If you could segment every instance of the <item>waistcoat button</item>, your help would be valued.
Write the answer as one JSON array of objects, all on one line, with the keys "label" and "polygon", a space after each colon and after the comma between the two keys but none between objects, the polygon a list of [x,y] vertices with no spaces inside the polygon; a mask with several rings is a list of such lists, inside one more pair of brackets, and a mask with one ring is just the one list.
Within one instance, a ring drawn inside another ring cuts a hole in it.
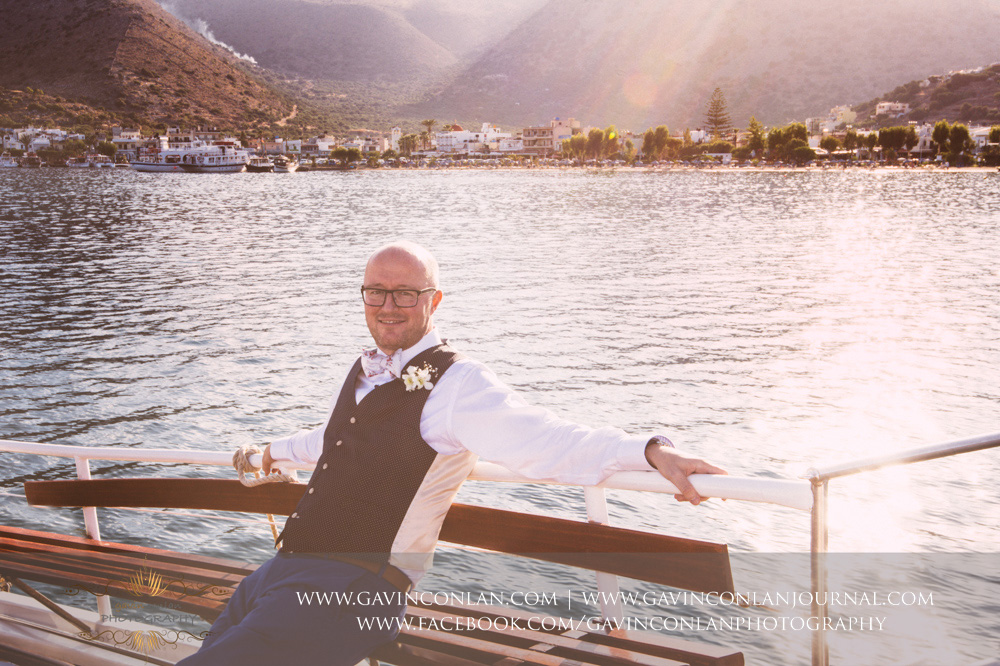
[{"label": "waistcoat button", "polygon": [[339,440],[336,442],[336,446],[341,446],[343,442],[341,441],[343,440]]},{"label": "waistcoat button", "polygon": [[296,513],[294,513],[289,517],[294,518],[298,518],[298,514]]},{"label": "waistcoat button", "polygon": [[309,494],[313,494],[315,492],[315,488],[309,488],[308,492]]},{"label": "waistcoat button", "polygon": [[322,467],[322,469],[326,470],[328,467],[328,463],[324,463]]},{"label": "waistcoat button", "polygon": [[356,418],[355,417],[351,417],[350,419],[350,423],[353,424],[357,423],[356,422]]}]

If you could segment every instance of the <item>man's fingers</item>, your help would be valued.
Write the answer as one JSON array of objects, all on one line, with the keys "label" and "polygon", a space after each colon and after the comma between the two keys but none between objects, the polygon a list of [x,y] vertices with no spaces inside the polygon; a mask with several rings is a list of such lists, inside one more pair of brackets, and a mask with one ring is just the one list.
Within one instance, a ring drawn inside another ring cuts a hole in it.
[{"label": "man's fingers", "polygon": [[680,492],[679,496],[675,495],[678,501],[688,501],[694,505],[698,505],[703,499],[688,480],[686,476],[682,476],[670,479]]}]

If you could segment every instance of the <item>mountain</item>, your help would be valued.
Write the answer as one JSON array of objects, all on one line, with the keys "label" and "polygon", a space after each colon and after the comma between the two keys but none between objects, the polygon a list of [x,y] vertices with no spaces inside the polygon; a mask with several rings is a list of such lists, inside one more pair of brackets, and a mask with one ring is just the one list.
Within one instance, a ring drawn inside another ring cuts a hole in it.
[{"label": "mountain", "polygon": [[318,79],[346,81],[413,81],[434,75],[456,63],[454,55],[418,30],[397,13],[380,7],[360,4],[319,4],[294,0],[173,0],[164,6],[190,23],[201,21],[213,35],[239,52],[251,56],[262,66],[283,73]]},{"label": "mountain", "polygon": [[[5,1],[0,29],[0,87],[10,89],[30,88],[43,90],[47,95],[84,103],[97,110],[106,110],[117,118],[133,123],[165,123],[206,124],[245,127],[272,122],[291,113],[294,101],[257,78],[228,51],[205,40],[151,0],[32,0],[24,2]],[[19,95],[9,94],[3,98],[8,107]],[[32,110],[6,108],[13,115]],[[68,114],[73,112],[67,107],[60,112]]]},{"label": "mountain", "polygon": [[1000,60],[1000,0],[953,0],[947,3],[904,0],[831,0],[819,4],[797,0],[723,0],[695,3],[678,0],[634,0],[626,4],[594,0],[551,0],[449,83],[404,112],[423,117],[476,118],[512,125],[546,122],[554,116],[575,116],[585,124],[602,125],[613,123],[633,131],[664,123],[672,127],[698,127],[703,121],[707,101],[716,85],[723,89],[734,124],[745,126],[751,114],[769,125],[824,114],[834,105],[858,103],[926,72],[970,68]]}]

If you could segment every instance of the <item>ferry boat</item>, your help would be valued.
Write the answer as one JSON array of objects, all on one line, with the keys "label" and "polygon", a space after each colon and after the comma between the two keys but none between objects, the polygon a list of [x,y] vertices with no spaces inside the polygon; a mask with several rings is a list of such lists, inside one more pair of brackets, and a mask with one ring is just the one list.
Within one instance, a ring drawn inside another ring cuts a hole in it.
[{"label": "ferry boat", "polygon": [[144,149],[127,165],[135,171],[147,173],[160,173],[183,172],[182,164],[184,156],[191,152],[209,146],[206,142],[198,140],[176,147],[170,147],[167,137],[160,137],[158,146],[151,149]]},{"label": "ferry boat", "polygon": [[235,140],[220,140],[208,146],[191,149],[183,155],[180,165],[183,170],[196,173],[230,173],[241,172],[245,169],[250,157],[249,152],[239,146],[239,142]]},{"label": "ferry boat", "polygon": [[13,168],[19,166],[18,160],[9,153],[10,152],[5,151],[0,157],[0,168]]},{"label": "ferry boat", "polygon": [[288,158],[283,155],[279,155],[274,160],[274,173],[294,173],[299,167],[299,163],[293,159]]},{"label": "ferry boat", "polygon": [[[38,511],[59,511],[56,507],[82,507],[86,537],[0,525],[0,572],[11,590],[0,591],[0,659],[20,664],[171,664],[195,652],[206,635],[202,631],[163,627],[173,619],[157,612],[129,618],[129,611],[149,605],[199,616],[208,622],[218,615],[237,584],[256,567],[238,561],[202,556],[102,540],[96,507],[116,507],[112,518],[130,510],[210,511],[214,520],[224,521],[225,512],[289,515],[307,487],[294,481],[294,464],[287,483],[259,483],[178,474],[177,478],[123,478],[91,479],[90,460],[129,461],[129,470],[139,470],[137,463],[154,463],[171,469],[182,464],[229,466],[229,452],[69,446],[0,440],[0,457],[31,455],[75,459],[76,479],[40,480],[38,475],[22,476],[25,500]],[[732,593],[734,586],[727,545],[611,526],[604,494],[606,488],[672,494],[677,490],[656,472],[617,472],[600,484],[582,489],[588,521],[577,521],[480,506],[453,504],[440,533],[442,544],[528,557],[542,562],[594,570],[601,603],[601,623],[569,629],[559,618],[504,606],[433,599],[411,601],[398,640],[375,650],[371,664],[505,664],[622,666],[626,664],[712,666],[743,666],[746,660],[740,650],[677,638],[666,633],[616,628],[614,620],[623,618],[616,576],[708,594]],[[827,594],[827,494],[830,481],[847,475],[999,447],[1000,432],[810,471],[807,479],[694,475],[689,479],[701,495],[776,505],[811,513],[811,598]],[[822,602],[812,604],[812,665],[830,664],[826,642],[827,606]],[[476,482],[535,483],[491,463],[478,462],[469,480]],[[34,586],[37,580],[82,600],[93,595],[98,612],[52,601]],[[253,466],[260,467],[261,454],[248,456]],[[460,623],[475,631],[448,630]],[[278,528],[268,515],[272,537]]]}]

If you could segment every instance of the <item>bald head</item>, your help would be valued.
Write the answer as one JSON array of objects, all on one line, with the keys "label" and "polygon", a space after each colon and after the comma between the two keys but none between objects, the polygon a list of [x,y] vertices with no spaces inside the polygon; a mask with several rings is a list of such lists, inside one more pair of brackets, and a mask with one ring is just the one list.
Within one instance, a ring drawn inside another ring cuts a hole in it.
[{"label": "bald head", "polygon": [[[370,256],[366,266],[363,285],[368,293],[384,297],[384,303],[380,297],[372,301],[382,305],[369,305],[366,299],[365,306],[366,321],[377,346],[388,355],[399,349],[409,349],[433,328],[432,317],[442,298],[442,292],[438,290],[438,265],[432,254],[425,248],[412,242],[400,241],[381,247]],[[397,295],[399,299],[403,306],[397,305]]]},{"label": "bald head", "polygon": [[365,278],[365,284],[369,285],[368,278],[374,262],[381,264],[391,263],[404,267],[411,273],[413,279],[419,279],[420,283],[411,285],[418,288],[438,287],[439,271],[438,264],[431,252],[419,244],[408,241],[398,241],[383,246],[374,251],[370,256],[366,265]]}]

